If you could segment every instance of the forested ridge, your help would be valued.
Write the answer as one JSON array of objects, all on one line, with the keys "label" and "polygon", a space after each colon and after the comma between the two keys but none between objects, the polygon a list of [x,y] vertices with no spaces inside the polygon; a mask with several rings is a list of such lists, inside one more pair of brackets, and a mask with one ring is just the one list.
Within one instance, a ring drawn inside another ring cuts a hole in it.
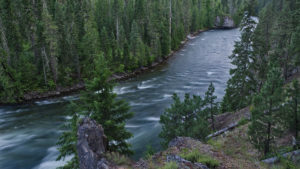
[{"label": "forested ridge", "polygon": [[188,34],[204,28],[213,28],[216,16],[231,16],[238,23],[242,15],[243,0],[160,0],[156,1],[136,0],[81,0],[77,1],[67,0],[33,0],[29,1],[15,0],[0,0],[0,23],[1,41],[0,50],[1,54],[0,61],[0,102],[5,103],[22,101],[22,96],[26,93],[34,91],[42,92],[55,89],[59,87],[72,85],[84,80],[92,78],[91,72],[96,66],[94,62],[95,56],[103,55],[108,62],[110,69],[114,72],[131,72],[138,68],[150,65],[154,62],[163,59],[173,50],[177,49]]}]

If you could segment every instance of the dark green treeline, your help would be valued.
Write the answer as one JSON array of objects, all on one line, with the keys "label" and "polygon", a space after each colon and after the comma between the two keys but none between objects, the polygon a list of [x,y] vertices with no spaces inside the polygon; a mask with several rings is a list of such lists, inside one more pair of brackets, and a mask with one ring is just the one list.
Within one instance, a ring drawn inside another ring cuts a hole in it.
[{"label": "dark green treeline", "polygon": [[34,0],[27,1],[20,0],[0,0],[0,103],[21,101],[23,94],[32,91],[43,91],[52,90],[60,86],[69,86],[92,76],[90,72],[95,69],[92,63],[96,55],[104,55],[112,72],[129,72],[141,67],[150,65],[155,61],[163,59],[173,50],[177,49],[188,34],[200,29],[213,27],[216,16],[222,16],[229,15],[237,21],[240,19],[242,0],[157,0],[153,1],[141,0]]}]

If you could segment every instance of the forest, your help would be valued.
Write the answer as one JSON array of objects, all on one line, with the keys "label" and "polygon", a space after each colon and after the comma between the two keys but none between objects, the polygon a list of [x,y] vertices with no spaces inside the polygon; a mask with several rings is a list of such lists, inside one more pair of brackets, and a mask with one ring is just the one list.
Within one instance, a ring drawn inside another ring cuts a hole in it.
[{"label": "forest", "polygon": [[[188,36],[202,30],[217,29],[215,23],[218,16],[223,23],[225,17],[232,19],[242,35],[235,42],[233,53],[229,56],[232,66],[229,71],[230,77],[226,84],[225,97],[217,98],[214,83],[210,82],[206,92],[198,95],[185,94],[183,98],[174,91],[172,104],[161,113],[159,119],[161,144],[165,151],[170,143],[179,136],[192,138],[204,144],[217,147],[213,152],[220,152],[223,148],[219,140],[231,138],[226,132],[221,139],[211,139],[207,137],[218,131],[220,117],[237,115],[244,110],[249,110],[249,117],[240,119],[235,126],[238,131],[244,129],[242,135],[249,144],[255,148],[256,160],[260,161],[269,157],[277,156],[286,164],[285,168],[297,168],[295,164],[282,160],[280,154],[300,149],[300,89],[299,85],[300,47],[300,0],[157,0],[153,1],[141,0],[33,0],[29,1],[17,0],[0,0],[0,103],[21,103],[25,94],[32,92],[46,92],[80,83],[85,83],[85,89],[80,91],[78,99],[67,104],[68,117],[57,143],[59,154],[56,160],[63,160],[71,156],[62,169],[73,169],[80,168],[80,157],[77,152],[78,130],[85,118],[90,118],[103,127],[107,140],[105,158],[110,157],[111,153],[116,153],[119,160],[134,154],[128,141],[135,136],[126,129],[126,122],[135,115],[131,110],[130,100],[120,100],[114,91],[115,83],[110,79],[115,73],[130,73],[166,59],[173,51],[177,51]],[[214,159],[205,157],[197,152],[184,149],[178,156],[194,162],[203,163],[212,168],[217,168],[221,164]],[[278,139],[284,137],[286,132],[293,140],[293,145],[278,146]],[[155,151],[148,147],[145,154],[145,160],[153,159]],[[177,163],[168,163],[163,168],[179,168]],[[247,155],[241,157],[254,163]],[[236,142],[242,142],[242,137]]]},{"label": "forest", "polygon": [[77,1],[67,0],[34,0],[30,1],[16,0],[0,0],[0,30],[1,34],[0,43],[1,62],[0,71],[0,103],[7,103],[22,102],[23,95],[30,92],[44,92],[62,87],[71,86],[84,80],[93,78],[90,73],[97,65],[92,64],[95,56],[102,55],[108,63],[111,70],[116,73],[121,72],[131,72],[139,68],[150,65],[156,61],[162,60],[173,50],[177,50],[188,34],[204,29],[213,28],[216,16],[232,16],[237,23],[242,16],[242,0],[160,0],[156,1],[136,0],[81,0]]}]

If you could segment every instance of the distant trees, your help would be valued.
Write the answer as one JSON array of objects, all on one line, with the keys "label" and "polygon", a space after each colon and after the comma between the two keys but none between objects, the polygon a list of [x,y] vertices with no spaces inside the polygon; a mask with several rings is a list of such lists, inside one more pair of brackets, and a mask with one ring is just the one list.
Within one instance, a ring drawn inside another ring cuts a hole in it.
[{"label": "distant trees", "polygon": [[[10,76],[16,80],[7,79],[1,84],[2,88],[9,88],[13,86],[19,86],[19,93],[13,92],[14,96],[9,94],[0,98],[1,103],[21,100],[23,94],[32,91],[45,91],[62,86],[68,86],[87,78],[93,78],[89,72],[91,63],[95,57],[88,52],[102,50],[111,70],[132,71],[140,67],[149,65],[156,61],[161,60],[173,50],[177,49],[188,33],[205,28],[212,28],[216,15],[222,16],[227,14],[234,15],[234,11],[228,14],[223,5],[227,6],[232,3],[219,0],[159,0],[155,1],[137,0],[83,0],[77,1],[67,0],[63,1],[53,0],[29,1],[18,1],[0,0],[0,41],[1,61],[8,65],[4,68],[6,76]],[[234,8],[238,8],[243,5],[234,4]],[[94,44],[89,46],[89,42]]]},{"label": "distant trees", "polygon": [[217,104],[215,100],[217,96],[214,96],[214,87],[212,83],[211,83],[205,96],[205,99],[203,99],[199,96],[190,97],[190,95],[186,94],[184,100],[181,102],[179,97],[175,93],[173,96],[173,103],[170,108],[166,109],[164,113],[160,116],[160,122],[162,125],[162,130],[159,136],[163,139],[162,145],[167,146],[170,141],[176,137],[181,136],[186,136],[200,139],[205,141],[205,137],[209,134],[211,130],[209,126],[209,118],[211,121],[211,125],[213,130],[215,130],[214,121],[214,116],[217,114],[218,110]]}]

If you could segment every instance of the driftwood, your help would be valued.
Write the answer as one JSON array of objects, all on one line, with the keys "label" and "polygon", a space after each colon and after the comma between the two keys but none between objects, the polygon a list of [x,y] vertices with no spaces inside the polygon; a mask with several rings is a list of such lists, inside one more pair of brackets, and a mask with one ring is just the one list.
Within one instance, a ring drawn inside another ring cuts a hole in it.
[{"label": "driftwood", "polygon": [[[283,154],[282,157],[287,158],[291,158],[293,160],[296,158],[294,157],[300,156],[300,150],[296,150],[288,153]],[[261,161],[267,164],[273,164],[279,161],[279,157],[271,157],[273,158],[269,158]]]},{"label": "driftwood", "polygon": [[238,126],[238,122],[236,122],[229,125],[229,126],[218,131],[207,136],[206,139],[209,139],[220,135],[224,133],[237,127]]}]

